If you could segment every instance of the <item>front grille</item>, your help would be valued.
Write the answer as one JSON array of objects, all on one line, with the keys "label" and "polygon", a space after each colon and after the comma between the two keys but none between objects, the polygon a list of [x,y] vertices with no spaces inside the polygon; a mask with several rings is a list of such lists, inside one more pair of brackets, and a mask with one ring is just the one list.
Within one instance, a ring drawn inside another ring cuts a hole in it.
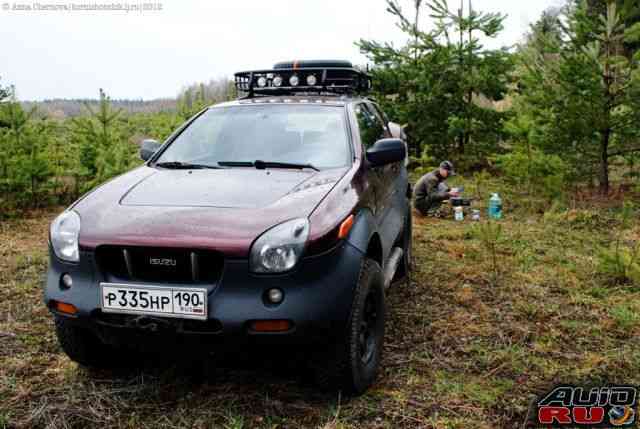
[{"label": "front grille", "polygon": [[193,249],[142,247],[99,246],[96,252],[96,259],[101,272],[107,281],[117,281],[121,280],[170,283],[177,283],[212,284],[218,281],[222,272],[223,264],[223,257],[219,252]]}]

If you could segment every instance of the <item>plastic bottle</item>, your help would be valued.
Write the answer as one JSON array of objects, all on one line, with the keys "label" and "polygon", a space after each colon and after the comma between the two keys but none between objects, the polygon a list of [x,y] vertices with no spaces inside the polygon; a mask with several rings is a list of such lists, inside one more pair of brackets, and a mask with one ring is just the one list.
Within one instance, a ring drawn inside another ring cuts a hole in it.
[{"label": "plastic bottle", "polygon": [[502,201],[498,194],[499,193],[494,193],[490,199],[489,202],[488,212],[489,218],[498,220],[502,218]]},{"label": "plastic bottle", "polygon": [[462,221],[464,220],[464,216],[463,207],[455,207],[454,210],[455,215],[454,217],[456,221]]}]

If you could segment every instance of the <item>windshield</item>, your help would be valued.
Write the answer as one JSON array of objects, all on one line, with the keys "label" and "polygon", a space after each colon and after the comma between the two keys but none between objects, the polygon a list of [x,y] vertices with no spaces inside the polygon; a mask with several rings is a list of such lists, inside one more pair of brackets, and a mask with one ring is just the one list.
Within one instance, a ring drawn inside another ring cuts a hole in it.
[{"label": "windshield", "polygon": [[156,163],[185,163],[216,167],[218,163],[249,162],[259,161],[311,165],[316,168],[333,168],[348,165],[350,153],[345,128],[343,108],[339,107],[289,104],[283,105],[236,106],[209,109],[199,117],[180,134],[156,161]]}]

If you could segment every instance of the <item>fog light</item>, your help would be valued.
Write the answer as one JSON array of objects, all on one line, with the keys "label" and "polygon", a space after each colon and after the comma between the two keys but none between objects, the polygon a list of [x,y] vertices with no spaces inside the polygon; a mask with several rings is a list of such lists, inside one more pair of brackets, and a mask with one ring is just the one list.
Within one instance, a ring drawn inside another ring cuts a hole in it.
[{"label": "fog light", "polygon": [[275,76],[273,79],[273,86],[278,87],[279,87],[282,85],[283,81],[282,77],[280,76]]},{"label": "fog light", "polygon": [[308,86],[315,86],[317,82],[317,79],[315,75],[309,75],[306,80]]},{"label": "fog light", "polygon": [[71,275],[67,274],[64,274],[61,279],[61,282],[64,288],[68,289],[72,287],[73,285],[73,281]]},{"label": "fog light", "polygon": [[265,87],[267,84],[267,80],[264,76],[259,78],[258,78],[257,82],[259,87]]},{"label": "fog light", "polygon": [[299,83],[299,79],[297,75],[293,75],[292,77],[291,75],[289,82],[291,86],[298,86]]},{"label": "fog light", "polygon": [[277,304],[283,301],[283,293],[280,289],[274,288],[269,290],[267,295],[268,299],[271,303]]}]

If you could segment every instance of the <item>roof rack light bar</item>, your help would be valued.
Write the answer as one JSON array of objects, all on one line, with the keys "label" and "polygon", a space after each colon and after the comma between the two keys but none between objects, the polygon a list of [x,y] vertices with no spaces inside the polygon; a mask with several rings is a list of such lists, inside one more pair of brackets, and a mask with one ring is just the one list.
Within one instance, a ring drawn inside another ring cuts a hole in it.
[{"label": "roof rack light bar", "polygon": [[371,88],[371,76],[352,67],[297,67],[287,68],[279,67],[274,69],[239,72],[235,74],[235,84],[238,91],[246,93],[248,98],[258,95],[283,95],[299,93],[330,93],[339,95],[356,93],[361,94],[368,92]]}]

